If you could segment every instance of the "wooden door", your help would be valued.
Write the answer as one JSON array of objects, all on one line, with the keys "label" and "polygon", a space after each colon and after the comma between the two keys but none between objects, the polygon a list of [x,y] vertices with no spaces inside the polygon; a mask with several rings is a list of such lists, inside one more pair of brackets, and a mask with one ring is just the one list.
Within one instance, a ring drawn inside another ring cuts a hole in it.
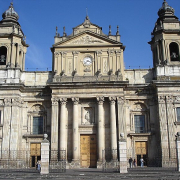
[{"label": "wooden door", "polygon": [[92,167],[96,167],[97,163],[97,144],[96,135],[81,135],[80,139],[81,145],[80,149],[81,151],[81,158],[80,156],[81,162],[81,167],[87,168]]},{"label": "wooden door", "polygon": [[30,167],[36,167],[37,161],[41,159],[41,144],[39,143],[31,143],[30,148]]},{"label": "wooden door", "polygon": [[137,157],[136,161],[138,166],[140,166],[140,159],[143,158],[144,160],[144,164],[146,167],[147,163],[148,154],[147,149],[147,142],[141,141],[143,142],[135,142],[135,146],[136,150],[135,149],[136,153],[136,159]]}]

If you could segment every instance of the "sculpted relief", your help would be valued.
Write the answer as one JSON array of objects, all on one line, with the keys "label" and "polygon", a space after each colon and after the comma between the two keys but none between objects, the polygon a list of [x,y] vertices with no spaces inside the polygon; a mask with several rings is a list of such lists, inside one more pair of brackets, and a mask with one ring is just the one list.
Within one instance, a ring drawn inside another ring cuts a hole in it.
[{"label": "sculpted relief", "polygon": [[76,40],[71,42],[73,44],[93,44],[98,43],[102,43],[104,42],[96,38],[86,35],[87,36],[84,36]]}]

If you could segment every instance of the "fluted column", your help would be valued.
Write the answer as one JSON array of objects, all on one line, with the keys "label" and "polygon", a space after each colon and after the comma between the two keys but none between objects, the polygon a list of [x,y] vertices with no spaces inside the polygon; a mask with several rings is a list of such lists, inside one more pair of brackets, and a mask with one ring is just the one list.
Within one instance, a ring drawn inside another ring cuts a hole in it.
[{"label": "fluted column", "polygon": [[60,98],[61,109],[60,118],[60,150],[67,150],[67,121],[66,112],[66,108],[67,98]]},{"label": "fluted column", "polygon": [[98,105],[98,155],[99,159],[97,160],[100,162],[102,162],[103,158],[102,150],[106,149],[105,148],[105,135],[104,124],[104,120],[103,105],[104,97],[97,97]]},{"label": "fluted column", "polygon": [[78,126],[78,111],[79,113],[78,108],[79,98],[72,98],[73,104],[73,135],[72,133],[73,137],[73,161],[79,161],[79,146],[78,144],[79,140],[78,142],[79,137]]},{"label": "fluted column", "polygon": [[111,141],[111,145],[112,159],[115,160],[117,159],[117,136],[116,121],[116,114],[115,105],[116,97],[109,97],[110,105],[110,125]]},{"label": "fluted column", "polygon": [[59,99],[57,98],[52,98],[52,105],[51,120],[51,149],[54,150],[58,150],[58,103]]}]

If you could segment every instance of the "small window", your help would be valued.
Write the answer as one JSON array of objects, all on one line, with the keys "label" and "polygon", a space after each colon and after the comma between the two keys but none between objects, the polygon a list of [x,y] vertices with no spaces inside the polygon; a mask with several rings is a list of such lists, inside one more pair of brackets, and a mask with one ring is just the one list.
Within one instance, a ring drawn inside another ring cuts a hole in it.
[{"label": "small window", "polygon": [[135,133],[145,133],[145,115],[135,115],[134,118],[134,123],[135,121],[134,125],[135,123]]},{"label": "small window", "polygon": [[177,118],[177,122],[180,122],[180,107],[178,107],[176,108]]},{"label": "small window", "polygon": [[1,47],[0,48],[0,65],[6,65],[7,52],[7,48],[3,46]]},{"label": "small window", "polygon": [[173,42],[169,45],[170,53],[170,57],[171,61],[179,61],[179,47],[177,43]]},{"label": "small window", "polygon": [[43,134],[43,117],[41,116],[37,117],[33,117],[33,134]]}]

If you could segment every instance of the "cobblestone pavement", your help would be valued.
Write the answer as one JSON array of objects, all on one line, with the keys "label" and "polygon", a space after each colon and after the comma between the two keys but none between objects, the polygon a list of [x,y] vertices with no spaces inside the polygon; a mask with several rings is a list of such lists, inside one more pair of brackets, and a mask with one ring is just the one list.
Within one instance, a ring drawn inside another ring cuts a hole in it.
[{"label": "cobblestone pavement", "polygon": [[0,169],[0,179],[32,179],[44,179],[71,180],[86,180],[84,179],[90,180],[94,180],[92,179],[99,180],[104,180],[119,179],[128,180],[132,179],[139,180],[176,180],[180,179],[180,172],[178,172],[174,169],[166,168],[153,168],[147,167],[149,168],[143,167],[145,168],[138,168],[128,169],[128,173],[124,174],[121,174],[117,172],[103,172],[99,169],[84,169],[68,170],[67,169],[65,173],[62,173],[54,172],[47,175],[40,175],[40,173],[36,170],[26,170],[28,171],[23,170],[15,171],[11,170],[5,171],[7,170]]}]

